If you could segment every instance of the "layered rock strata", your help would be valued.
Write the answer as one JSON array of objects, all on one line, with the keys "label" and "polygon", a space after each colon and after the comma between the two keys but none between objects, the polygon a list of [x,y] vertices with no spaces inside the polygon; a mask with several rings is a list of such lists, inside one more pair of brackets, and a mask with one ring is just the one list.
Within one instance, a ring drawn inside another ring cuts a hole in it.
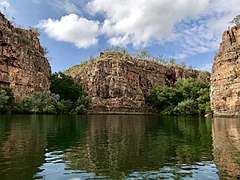
[{"label": "layered rock strata", "polygon": [[148,108],[145,99],[150,93],[151,89],[155,86],[172,86],[177,79],[181,78],[185,79],[191,77],[199,79],[203,81],[209,81],[210,77],[210,73],[193,70],[189,70],[178,67],[167,67],[153,61],[142,60],[134,58],[127,54],[117,53],[101,53],[100,56],[87,63],[74,66],[64,73],[71,76],[84,87],[91,97],[90,111],[97,112],[147,112]]},{"label": "layered rock strata", "polygon": [[48,90],[50,86],[50,79],[51,69],[47,60],[44,55],[44,49],[40,44],[39,40],[37,37],[38,33],[33,30],[25,30],[21,28],[17,28],[12,25],[4,16],[4,15],[0,13],[0,87],[8,87],[12,88],[16,99],[17,99],[34,91]]},{"label": "layered rock strata", "polygon": [[223,33],[222,42],[218,53],[215,57],[212,69],[211,84],[211,106],[214,116],[226,116],[232,117],[240,115],[240,28],[238,25],[227,30]]}]

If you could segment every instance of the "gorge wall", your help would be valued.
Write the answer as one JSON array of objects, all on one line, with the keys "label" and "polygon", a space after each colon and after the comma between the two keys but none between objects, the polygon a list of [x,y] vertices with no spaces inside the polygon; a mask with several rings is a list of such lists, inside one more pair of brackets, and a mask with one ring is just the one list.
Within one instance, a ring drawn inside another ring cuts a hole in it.
[{"label": "gorge wall", "polygon": [[142,112],[146,113],[148,109],[145,99],[150,93],[151,89],[155,86],[172,86],[177,79],[181,78],[185,79],[190,77],[205,81],[210,81],[210,73],[189,69],[185,69],[178,67],[167,67],[153,61],[142,60],[134,58],[127,54],[109,52],[107,53],[101,53],[99,57],[93,59],[89,62],[74,66],[66,71],[65,74],[71,76],[84,87],[91,97],[90,112]]},{"label": "gorge wall", "polygon": [[226,116],[232,117],[240,115],[240,29],[239,25],[231,28],[223,33],[222,42],[218,53],[215,57],[212,69],[211,84],[211,108],[215,116]]},{"label": "gorge wall", "polygon": [[44,49],[40,44],[39,40],[37,37],[38,33],[33,30],[25,30],[21,28],[17,28],[11,25],[10,21],[5,18],[3,14],[0,13],[0,87],[8,87],[12,88],[16,99],[20,97],[28,94],[34,91],[44,90],[48,90],[50,87],[50,81],[51,69],[47,60],[44,55]]}]

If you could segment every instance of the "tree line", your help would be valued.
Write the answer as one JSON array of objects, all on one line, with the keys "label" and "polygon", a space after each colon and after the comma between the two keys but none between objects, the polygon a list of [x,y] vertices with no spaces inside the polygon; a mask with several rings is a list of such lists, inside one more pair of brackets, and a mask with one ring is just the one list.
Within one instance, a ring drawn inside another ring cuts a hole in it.
[{"label": "tree line", "polygon": [[21,97],[19,101],[15,102],[14,99],[14,95],[11,88],[6,87],[0,89],[0,113],[13,113],[36,114],[66,114],[70,113],[79,114],[85,114],[90,100],[88,95],[84,89],[78,84],[69,76],[67,76],[60,72],[61,73],[55,73],[51,75],[51,84],[50,91],[44,91],[34,92],[26,96]]},{"label": "tree line", "polygon": [[184,80],[180,79],[176,82],[174,87],[166,87],[168,86],[161,87],[157,86],[153,88],[149,97],[147,98],[147,102],[151,105],[155,107],[158,112],[162,115],[166,115],[189,116],[194,116],[196,115],[203,116],[206,114],[211,112],[210,103],[210,96],[209,98],[210,90],[210,83],[206,82],[202,82],[192,78]]}]

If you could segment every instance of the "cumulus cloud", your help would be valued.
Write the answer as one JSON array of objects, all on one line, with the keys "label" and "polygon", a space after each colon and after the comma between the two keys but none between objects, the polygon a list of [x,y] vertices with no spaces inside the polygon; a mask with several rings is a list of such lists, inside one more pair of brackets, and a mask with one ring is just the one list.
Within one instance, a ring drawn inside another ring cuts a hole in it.
[{"label": "cumulus cloud", "polygon": [[46,34],[50,37],[56,39],[54,40],[69,42],[73,43],[79,48],[87,48],[98,43],[97,37],[99,29],[99,23],[98,21],[94,21],[88,20],[79,16],[75,14],[71,14],[69,15],[64,16],[59,20],[54,20],[50,19],[46,20],[42,20],[38,25],[39,28],[44,30]]},{"label": "cumulus cloud", "polygon": [[0,0],[0,5],[2,6],[9,7],[10,5],[8,1],[9,0]]},{"label": "cumulus cloud", "polygon": [[6,13],[6,10],[10,8],[10,4],[9,4],[8,0],[0,0],[0,11],[4,13]]},{"label": "cumulus cloud", "polygon": [[[150,0],[146,1],[140,0],[116,0],[109,2],[109,0],[48,0],[60,9],[64,8],[65,12],[70,13],[79,13],[80,9],[84,9],[85,15],[89,16],[93,19],[100,19],[101,21],[95,21],[89,20],[83,17],[79,18],[72,14],[61,18],[61,20],[47,20],[40,22],[41,26],[49,36],[56,39],[75,43],[79,47],[88,47],[97,43],[97,39],[103,36],[106,38],[109,44],[123,46],[132,45],[136,48],[149,46],[159,44],[164,46],[165,42],[171,43],[171,47],[176,54],[171,55],[182,59],[193,54],[208,52],[218,48],[222,32],[229,26],[229,22],[239,13],[240,5],[239,0],[206,0]],[[87,35],[85,40],[79,33]],[[70,29],[67,21],[68,17],[70,20]],[[87,46],[78,44],[89,44]],[[92,43],[85,43],[87,41]]]},{"label": "cumulus cloud", "polygon": [[[183,53],[187,56],[213,51],[219,48],[219,44],[221,41],[223,31],[227,29],[230,24],[228,23],[239,13],[240,5],[239,0],[229,0],[226,4],[226,0],[210,0],[207,9],[196,18],[192,19],[185,19],[183,20],[175,26],[175,32],[179,38],[176,42],[173,43],[173,47],[175,47],[175,51],[180,54]],[[178,56],[179,54],[175,55]]]},{"label": "cumulus cloud", "polygon": [[105,17],[102,28],[102,32],[109,37],[109,43],[114,45],[118,44],[123,45],[133,44],[134,47],[147,46],[154,42],[160,43],[164,41],[171,40],[177,38],[173,32],[174,25],[178,22],[185,18],[193,17],[204,11],[208,4],[208,0],[163,0],[159,1],[151,0],[147,1],[137,0],[116,0],[110,3],[106,0],[93,0],[88,4],[88,8],[92,14],[100,13],[104,15]]}]

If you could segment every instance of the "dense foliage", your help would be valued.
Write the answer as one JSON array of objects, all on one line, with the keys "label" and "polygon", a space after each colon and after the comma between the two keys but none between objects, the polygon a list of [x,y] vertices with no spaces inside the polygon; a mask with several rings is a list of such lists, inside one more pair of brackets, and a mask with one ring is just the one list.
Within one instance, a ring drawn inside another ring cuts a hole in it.
[{"label": "dense foliage", "polygon": [[29,95],[21,97],[21,99],[14,104],[14,97],[11,88],[4,88],[0,89],[0,113],[14,112],[15,113],[51,114],[58,114],[69,113],[82,114],[86,112],[89,101],[89,98],[87,94],[80,85],[74,82],[72,78],[61,73],[53,74],[51,79],[52,83],[51,87],[51,91],[47,91],[35,92]]},{"label": "dense foliage", "polygon": [[41,92],[35,92],[32,94],[31,95],[22,97],[15,105],[14,107],[14,111],[20,113],[29,113],[48,114],[53,114],[62,112],[62,111],[64,107],[62,103],[58,101],[60,100],[59,95],[56,95],[52,93],[49,91],[45,91]]},{"label": "dense foliage", "polygon": [[86,93],[80,85],[74,82],[73,78],[64,74],[60,72],[61,73],[55,73],[51,75],[51,82],[50,91],[56,94],[59,94],[62,101],[63,100],[69,100],[73,102],[75,102],[77,101],[79,96],[83,94],[84,95],[86,95]]},{"label": "dense foliage", "polygon": [[210,112],[210,106],[209,87],[210,87],[209,83],[199,81],[195,79],[191,78],[190,78],[186,80],[179,80],[175,83],[175,87],[156,87],[151,91],[151,95],[148,98],[148,103],[149,103],[155,106],[160,113],[164,115],[180,115],[184,116],[193,115],[198,115],[202,116],[207,113]]},{"label": "dense foliage", "polygon": [[5,113],[11,110],[13,104],[14,98],[14,94],[12,93],[12,89],[10,88],[6,88],[8,87],[0,89],[0,113]]},{"label": "dense foliage", "polygon": [[81,114],[84,112],[85,112],[89,102],[89,98],[87,94],[84,90],[79,84],[75,82],[73,78],[64,74],[60,72],[58,73],[56,73],[52,74],[51,79],[51,85],[50,90],[51,92],[59,95],[60,97],[61,102],[64,106],[64,111],[69,112],[73,112]]}]

